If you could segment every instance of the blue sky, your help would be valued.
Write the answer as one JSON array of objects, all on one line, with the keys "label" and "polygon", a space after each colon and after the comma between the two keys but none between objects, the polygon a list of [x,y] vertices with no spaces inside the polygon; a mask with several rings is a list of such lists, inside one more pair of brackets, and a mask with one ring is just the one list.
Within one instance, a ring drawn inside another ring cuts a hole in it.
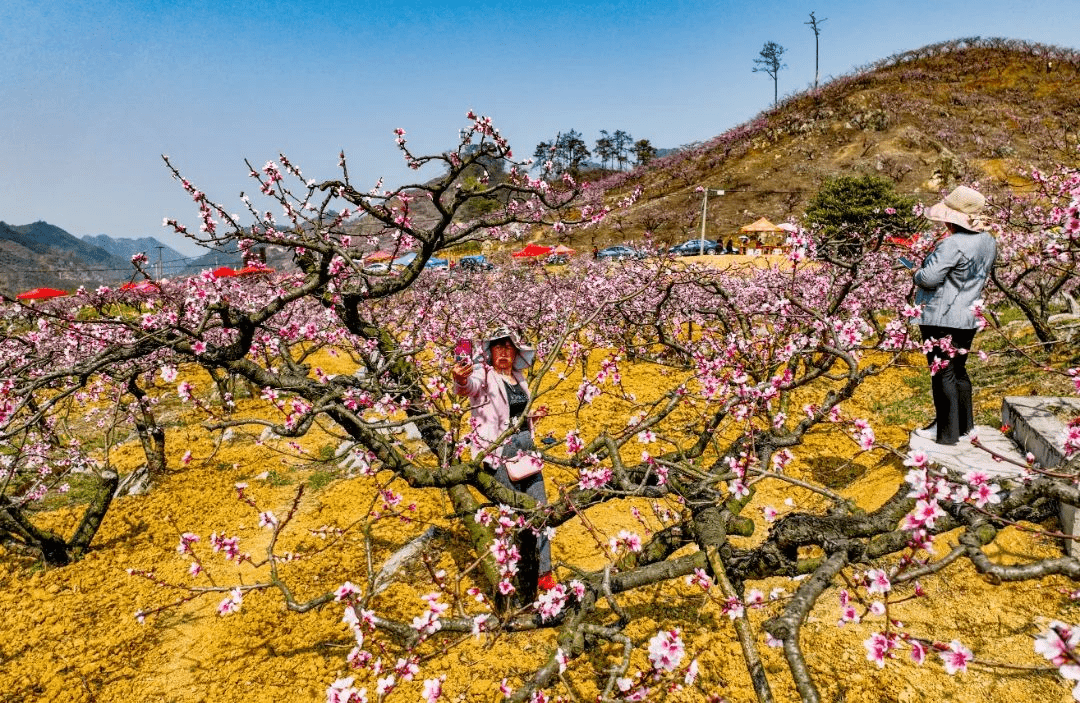
[{"label": "blue sky", "polygon": [[777,0],[693,2],[680,0],[503,2],[378,2],[245,0],[95,1],[7,0],[0,11],[0,220],[19,225],[43,219],[76,235],[105,233],[115,237],[154,236],[188,254],[196,250],[161,227],[164,216],[195,224],[196,210],[159,159],[165,153],[210,197],[240,212],[239,192],[254,192],[243,159],[258,166],[284,152],[311,179],[335,178],[338,151],[346,150],[354,184],[373,184],[382,175],[391,186],[412,179],[393,143],[393,128],[403,127],[416,154],[451,148],[468,109],[491,116],[520,156],[531,155],[536,144],[570,128],[580,131],[591,148],[601,129],[622,130],[662,148],[708,139],[754,116],[772,103],[772,80],[750,69],[764,42],[772,40],[787,48],[779,78],[781,96],[808,88],[814,79],[814,35],[806,23],[812,10],[822,22],[820,68],[823,81],[889,55],[942,40],[968,36],[998,36],[1076,47],[1080,2],[1073,0],[954,2],[790,2]]}]

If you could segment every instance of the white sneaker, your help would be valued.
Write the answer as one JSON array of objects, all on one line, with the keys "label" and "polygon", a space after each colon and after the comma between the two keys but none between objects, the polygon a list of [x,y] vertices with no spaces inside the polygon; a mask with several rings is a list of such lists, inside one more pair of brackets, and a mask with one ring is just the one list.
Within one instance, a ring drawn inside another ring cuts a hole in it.
[{"label": "white sneaker", "polygon": [[914,430],[913,435],[935,442],[937,441],[937,436],[936,421],[930,425],[926,427]]}]

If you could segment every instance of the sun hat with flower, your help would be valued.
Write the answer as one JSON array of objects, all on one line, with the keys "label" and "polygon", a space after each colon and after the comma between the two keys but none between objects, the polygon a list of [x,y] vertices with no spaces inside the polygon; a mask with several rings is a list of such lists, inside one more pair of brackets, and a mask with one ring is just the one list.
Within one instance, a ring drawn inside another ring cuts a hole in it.
[{"label": "sun hat with flower", "polygon": [[535,348],[523,343],[519,335],[506,326],[500,326],[487,335],[486,339],[482,343],[484,359],[490,363],[490,348],[492,344],[507,338],[514,346],[517,351],[514,368],[518,370],[526,369],[532,365],[535,355]]},{"label": "sun hat with flower", "polygon": [[976,190],[967,186],[958,186],[942,201],[935,204],[923,213],[926,218],[932,221],[952,223],[968,230],[977,231],[985,224],[979,214],[985,208],[986,198]]}]

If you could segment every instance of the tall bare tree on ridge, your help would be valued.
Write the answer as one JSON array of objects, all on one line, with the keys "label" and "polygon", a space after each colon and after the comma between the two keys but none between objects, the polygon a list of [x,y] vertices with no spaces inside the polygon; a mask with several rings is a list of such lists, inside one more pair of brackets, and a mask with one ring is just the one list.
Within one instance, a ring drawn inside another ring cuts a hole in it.
[{"label": "tall bare tree on ridge", "polygon": [[752,72],[766,72],[774,81],[774,107],[778,101],[778,83],[777,79],[779,70],[787,68],[787,65],[782,63],[782,57],[786,50],[785,48],[773,41],[767,41],[761,50],[758,58],[753,59],[756,65]]}]

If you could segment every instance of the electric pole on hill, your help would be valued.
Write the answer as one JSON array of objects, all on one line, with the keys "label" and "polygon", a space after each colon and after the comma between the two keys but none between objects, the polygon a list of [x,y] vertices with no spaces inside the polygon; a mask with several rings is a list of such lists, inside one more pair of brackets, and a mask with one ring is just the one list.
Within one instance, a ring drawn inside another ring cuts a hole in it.
[{"label": "electric pole on hill", "polygon": [[726,192],[722,190],[705,188],[703,191],[704,194],[702,215],[701,232],[699,240],[699,255],[704,255],[705,249],[706,220],[707,216],[707,206],[710,190],[717,196],[723,196]]},{"label": "electric pole on hill", "polygon": [[817,90],[819,78],[819,40],[820,28],[819,23],[823,23],[828,18],[817,19],[813,11],[810,14],[810,21],[803,23],[811,26],[815,36],[815,72],[814,89]]}]

